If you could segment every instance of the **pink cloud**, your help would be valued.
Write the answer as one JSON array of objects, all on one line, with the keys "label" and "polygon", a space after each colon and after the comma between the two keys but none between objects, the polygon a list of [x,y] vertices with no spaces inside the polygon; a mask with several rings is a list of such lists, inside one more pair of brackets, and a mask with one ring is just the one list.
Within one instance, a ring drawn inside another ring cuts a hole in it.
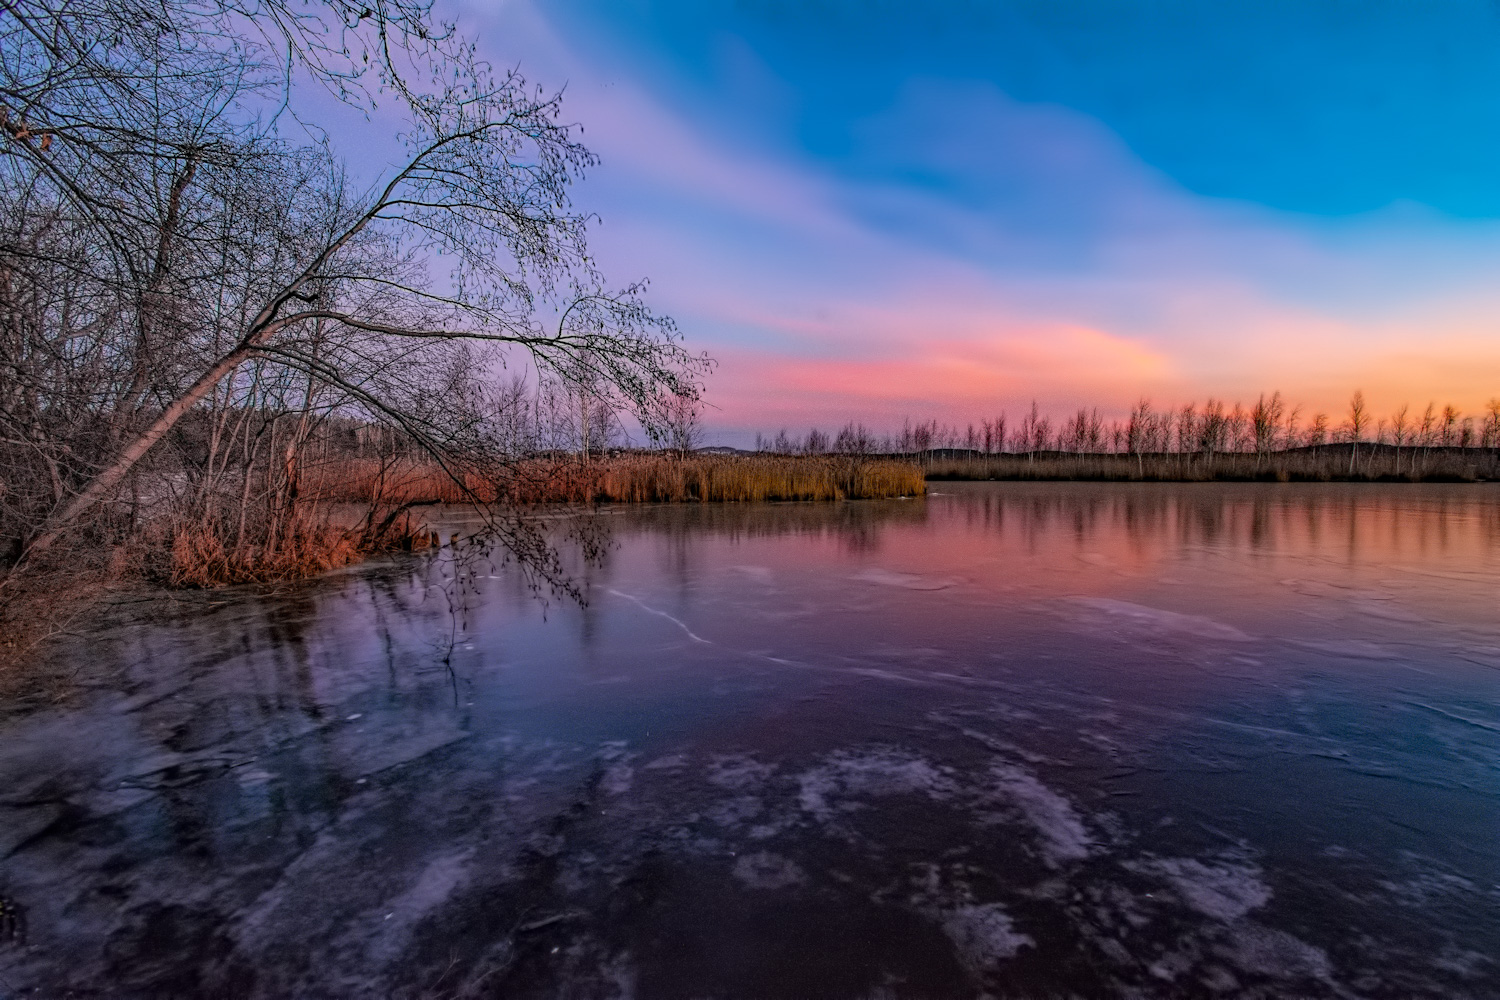
[{"label": "pink cloud", "polygon": [[[568,113],[587,124],[586,138],[605,160],[577,196],[605,216],[594,246],[607,271],[624,279],[652,276],[654,304],[678,318],[693,347],[710,351],[722,362],[708,389],[710,427],[764,429],[859,420],[890,427],[906,416],[964,422],[1039,402],[1058,413],[1086,403],[1118,415],[1144,394],[1164,404],[1215,397],[1250,401],[1260,392],[1278,388],[1311,410],[1340,411],[1351,389],[1362,385],[1377,410],[1435,397],[1474,411],[1500,392],[1500,345],[1489,318],[1500,313],[1489,275],[1500,269],[1500,226],[1458,223],[1405,207],[1331,224],[1193,196],[1148,168],[1099,123],[1064,108],[1023,104],[992,90],[960,87],[940,95],[955,121],[914,146],[932,168],[983,179],[988,157],[1012,157],[1006,169],[1030,184],[1066,183],[1063,193],[1087,201],[1090,232],[1082,248],[1058,264],[1033,246],[1034,233],[930,191],[843,179],[804,156],[705,129],[618,69],[579,56],[534,5],[516,3],[482,12],[486,32],[529,54],[522,68],[546,82],[568,81]],[[931,102],[914,86],[909,103],[868,121],[867,132],[897,141]],[[1001,132],[1010,138],[999,152],[971,150],[973,136]],[[923,220],[921,234],[904,234],[879,220]]]}]

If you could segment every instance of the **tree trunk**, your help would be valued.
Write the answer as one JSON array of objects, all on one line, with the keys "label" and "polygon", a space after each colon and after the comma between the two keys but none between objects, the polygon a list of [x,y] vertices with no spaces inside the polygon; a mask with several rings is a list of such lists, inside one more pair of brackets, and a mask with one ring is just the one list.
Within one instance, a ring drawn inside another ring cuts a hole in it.
[{"label": "tree trunk", "polygon": [[219,360],[187,390],[164,409],[155,421],[125,447],[111,464],[100,473],[60,511],[52,515],[38,534],[26,547],[20,563],[14,568],[13,575],[34,555],[44,552],[54,544],[68,527],[119,483],[136,463],[195,405],[205,397],[220,381],[248,358],[254,349],[248,339]]}]

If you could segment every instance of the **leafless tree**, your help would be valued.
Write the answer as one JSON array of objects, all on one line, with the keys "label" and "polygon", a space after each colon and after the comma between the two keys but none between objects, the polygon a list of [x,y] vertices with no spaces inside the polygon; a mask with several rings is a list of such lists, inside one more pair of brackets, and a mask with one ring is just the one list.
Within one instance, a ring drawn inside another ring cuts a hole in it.
[{"label": "leafless tree", "polygon": [[1284,420],[1281,441],[1281,447],[1288,450],[1302,446],[1302,435],[1300,424],[1302,405],[1298,404],[1293,407]]},{"label": "leafless tree", "polygon": [[1443,447],[1448,447],[1454,444],[1455,432],[1454,430],[1459,421],[1460,411],[1450,404],[1444,406],[1441,414],[1440,433],[1440,442]]},{"label": "leafless tree", "polygon": [[1319,448],[1327,442],[1329,417],[1321,412],[1314,415],[1306,436],[1307,444],[1315,449]]},{"label": "leafless tree", "polygon": [[911,440],[911,449],[919,454],[924,455],[933,447],[936,430],[936,421],[928,423],[920,423],[912,429]]},{"label": "leafless tree", "polygon": [[1033,400],[1030,411],[1022,419],[1016,433],[1016,450],[1026,452],[1030,460],[1034,461],[1037,452],[1046,450],[1051,441],[1052,429],[1050,418],[1041,415],[1037,401]]},{"label": "leafless tree", "polygon": [[864,424],[851,421],[838,432],[833,443],[833,450],[840,454],[852,456],[867,456],[875,450],[875,440],[873,435]]},{"label": "leafless tree", "polygon": [[1126,427],[1126,446],[1129,452],[1137,457],[1138,469],[1144,476],[1144,459],[1143,452],[1149,447],[1150,429],[1153,419],[1149,400],[1142,398],[1132,409]]},{"label": "leafless tree", "polygon": [[1396,474],[1400,473],[1402,449],[1406,446],[1410,432],[1409,405],[1404,403],[1396,412],[1391,419],[1392,438],[1396,449]]},{"label": "leafless tree", "polygon": [[695,396],[668,394],[660,399],[658,404],[660,415],[654,426],[649,429],[653,442],[675,452],[683,458],[702,444],[701,405]]},{"label": "leafless tree", "polygon": [[1195,403],[1188,403],[1181,407],[1177,414],[1176,421],[1176,450],[1183,455],[1187,455],[1196,450],[1197,436],[1196,431],[1197,419]]},{"label": "leafless tree", "polygon": [[[125,526],[163,497],[199,504],[238,493],[241,519],[252,492],[267,494],[284,510],[303,493],[301,459],[334,428],[383,426],[404,451],[422,455],[468,485],[467,470],[499,475],[519,438],[490,376],[518,358],[583,400],[581,447],[586,451],[608,436],[608,415],[629,410],[650,426],[663,394],[694,400],[709,361],[686,352],[671,321],[649,311],[642,284],[611,286],[592,264],[585,237],[590,216],[571,207],[570,187],[596,162],[562,114],[561,98],[483,64],[451,26],[435,22],[424,2],[290,4],[281,0],[20,0],[0,21],[0,528],[14,563],[43,554],[67,533]],[[367,189],[353,181],[334,146],[314,129],[282,129],[293,79],[309,78],[357,108],[393,103],[404,119],[405,162]],[[536,552],[535,540],[512,521],[507,540]]]},{"label": "leafless tree", "polygon": [[1368,426],[1369,416],[1362,390],[1355,390],[1349,405],[1349,416],[1346,429],[1351,446],[1349,471],[1352,476],[1355,468],[1359,445]]},{"label": "leafless tree", "polygon": [[1198,423],[1197,450],[1210,456],[1226,449],[1229,426],[1222,402],[1210,398],[1205,403]]},{"label": "leafless tree", "polygon": [[1283,416],[1284,406],[1279,391],[1273,393],[1269,399],[1262,393],[1251,411],[1251,420],[1255,449],[1259,458],[1263,462],[1268,454],[1275,448]]}]

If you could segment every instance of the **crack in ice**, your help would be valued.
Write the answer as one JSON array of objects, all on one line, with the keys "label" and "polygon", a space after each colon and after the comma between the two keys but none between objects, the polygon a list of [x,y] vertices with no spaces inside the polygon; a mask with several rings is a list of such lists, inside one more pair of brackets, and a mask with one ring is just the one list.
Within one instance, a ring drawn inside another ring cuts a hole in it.
[{"label": "crack in ice", "polygon": [[684,622],[664,611],[651,607],[636,597],[618,590],[610,588],[607,593],[631,601],[647,612],[664,618],[677,625],[691,639],[696,642],[706,644],[712,644],[711,642],[695,634]]}]

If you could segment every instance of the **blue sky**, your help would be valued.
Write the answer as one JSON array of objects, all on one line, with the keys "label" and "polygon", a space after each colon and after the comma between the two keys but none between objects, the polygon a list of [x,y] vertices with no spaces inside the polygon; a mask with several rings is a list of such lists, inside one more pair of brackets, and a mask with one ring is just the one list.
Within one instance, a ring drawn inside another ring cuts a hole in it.
[{"label": "blue sky", "polygon": [[1148,164],[1199,195],[1254,201],[1278,209],[1332,216],[1367,211],[1408,199],[1460,217],[1500,214],[1500,59],[1500,16],[1490,3],[1281,2],[1235,3],[1066,2],[917,4],[890,2],[571,2],[544,4],[550,20],[589,54],[669,95],[695,118],[733,131],[754,130],[762,142],[789,143],[854,178],[882,169],[863,154],[857,125],[898,102],[913,79],[982,82],[1025,104],[1058,104],[1098,120]]},{"label": "blue sky", "polygon": [[599,255],[618,278],[652,277],[654,303],[678,318],[692,343],[720,357],[708,423],[728,442],[765,430],[858,420],[887,427],[904,417],[973,421],[1039,401],[1057,411],[1088,402],[1118,413],[1143,394],[1163,403],[1246,397],[1275,388],[1332,413],[1357,386],[1381,409],[1438,398],[1472,411],[1500,392],[1500,269],[1500,12],[1487,3],[982,3],[468,0],[458,18],[491,58],[567,92],[567,106],[605,162],[579,190],[579,204],[600,212]]}]

